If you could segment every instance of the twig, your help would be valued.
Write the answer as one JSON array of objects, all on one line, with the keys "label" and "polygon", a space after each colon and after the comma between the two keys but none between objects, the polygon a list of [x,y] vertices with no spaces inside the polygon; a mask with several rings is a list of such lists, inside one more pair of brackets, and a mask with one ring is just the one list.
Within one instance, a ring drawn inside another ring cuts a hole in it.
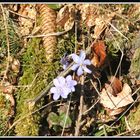
[{"label": "twig", "polygon": [[34,35],[25,36],[23,37],[30,38],[37,38],[44,37],[55,36],[59,36],[64,34],[68,32],[70,30],[68,30],[61,32],[49,33],[45,35],[38,35],[32,36]]},{"label": "twig", "polygon": [[110,32],[116,43],[119,48],[119,49],[121,52],[121,57],[118,65],[115,73],[112,81],[110,85],[112,84],[116,76],[121,65],[124,54],[122,50],[116,40],[113,34]]},{"label": "twig", "polygon": [[98,99],[91,107],[84,112],[83,111],[83,115],[86,115],[94,106],[98,103],[100,99]]},{"label": "twig", "polygon": [[79,134],[80,129],[81,125],[81,122],[83,110],[84,99],[83,101],[84,95],[83,97],[84,93],[84,75],[82,75],[81,78],[81,84],[82,88],[81,93],[80,100],[79,113],[78,118],[76,122],[75,132],[75,136],[78,136]]},{"label": "twig", "polygon": [[0,7],[1,6],[3,16],[5,29],[6,36],[7,48],[7,55],[8,59],[7,62],[8,60],[6,67],[5,73],[4,74],[2,82],[3,80],[4,82],[4,80],[7,76],[8,70],[9,70],[10,58],[10,46],[8,34],[7,20],[6,18],[4,9],[1,3]]},{"label": "twig", "polygon": [[22,15],[11,10],[7,10],[10,12],[23,18],[30,19],[34,21],[35,20],[27,16]]},{"label": "twig", "polygon": [[129,39],[120,32],[114,25],[109,22],[108,23],[109,25],[122,36],[126,39],[129,40]]},{"label": "twig", "polygon": [[65,119],[64,121],[64,125],[62,131],[61,136],[63,136],[66,124],[68,116],[70,105],[71,101],[71,97],[70,95],[70,100],[68,106]]},{"label": "twig", "polygon": [[132,130],[130,126],[129,127],[129,122],[127,121],[127,117],[125,115],[125,121],[127,129],[130,131]]}]

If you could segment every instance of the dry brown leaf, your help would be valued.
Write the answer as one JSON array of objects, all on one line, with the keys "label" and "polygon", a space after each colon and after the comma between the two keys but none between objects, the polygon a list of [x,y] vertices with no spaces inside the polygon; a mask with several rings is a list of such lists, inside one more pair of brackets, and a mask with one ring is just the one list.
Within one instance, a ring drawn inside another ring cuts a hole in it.
[{"label": "dry brown leaf", "polygon": [[94,55],[92,59],[91,58],[91,63],[96,67],[98,67],[99,61],[99,59],[96,53],[93,52],[93,56]]},{"label": "dry brown leaf", "polygon": [[95,43],[91,46],[92,48],[93,53],[93,57],[91,61],[92,63],[95,67],[99,67],[104,64],[106,57],[106,53],[105,49],[106,49],[104,42],[104,41],[99,40],[99,41]]},{"label": "dry brown leaf", "polygon": [[74,8],[73,4],[69,4],[71,5],[66,5],[62,8],[60,10],[58,14],[57,13],[57,17],[56,22],[58,26],[64,27],[65,32],[66,31],[71,30],[74,25],[74,21],[75,11],[75,6]]},{"label": "dry brown leaf", "polygon": [[122,91],[122,82],[117,78],[113,76],[112,75],[110,79],[109,79],[111,86],[113,90],[112,94],[115,96],[117,96],[118,93]]},{"label": "dry brown leaf", "polygon": [[134,101],[131,94],[132,92],[131,88],[130,87],[126,82],[123,86],[123,88],[121,92],[117,94],[116,98],[114,95],[113,96],[111,92],[113,92],[110,90],[113,90],[111,86],[109,84],[105,84],[107,85],[105,86],[109,88],[103,88],[101,92],[101,97],[100,102],[103,106],[108,108],[111,109],[118,109],[118,108],[126,106],[131,103],[134,102]]},{"label": "dry brown leaf", "polygon": [[[81,14],[81,22],[80,20],[81,24],[81,26],[84,22],[86,24],[87,28],[89,28],[95,25],[95,18],[96,20],[98,10],[97,9],[95,6],[96,5],[90,4],[77,4],[76,7],[80,12]],[[97,4],[96,6],[98,6]]]},{"label": "dry brown leaf", "polygon": [[59,10],[59,11],[57,15],[56,21],[57,25],[63,27],[68,19],[69,17],[69,13],[70,15],[69,10],[69,9],[67,5],[65,6]]},{"label": "dry brown leaf", "polygon": [[123,112],[126,108],[127,107],[120,107],[122,108],[115,109],[111,109],[105,108],[107,112],[108,115],[110,116],[114,116],[119,114]]}]

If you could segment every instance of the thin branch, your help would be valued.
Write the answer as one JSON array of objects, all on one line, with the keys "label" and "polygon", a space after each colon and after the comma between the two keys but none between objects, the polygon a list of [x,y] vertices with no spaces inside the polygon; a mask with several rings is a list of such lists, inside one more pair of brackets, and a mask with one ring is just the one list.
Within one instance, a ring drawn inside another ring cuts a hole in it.
[{"label": "thin branch", "polygon": [[80,100],[79,113],[78,118],[76,122],[75,132],[75,136],[78,136],[79,134],[80,129],[81,125],[81,122],[83,110],[84,98],[84,75],[82,75],[81,78],[81,84],[82,88],[81,93]]},{"label": "thin branch", "polygon": [[83,115],[86,115],[93,107],[94,109],[94,106],[98,103],[100,99],[98,99],[91,107],[84,112],[83,111]]},{"label": "thin branch", "polygon": [[114,25],[109,22],[108,23],[109,25],[122,36],[126,39],[129,40],[129,39],[120,32]]},{"label": "thin branch", "polygon": [[71,101],[71,97],[70,95],[70,100],[68,106],[65,119],[64,121],[64,125],[62,131],[61,136],[63,136],[66,124],[69,112],[70,105]]},{"label": "thin branch", "polygon": [[30,19],[34,21],[35,20],[27,16],[22,15],[11,10],[8,10],[9,12],[19,16],[23,18]]},{"label": "thin branch", "polygon": [[25,36],[23,37],[30,38],[36,38],[45,37],[54,36],[58,36],[63,35],[69,31],[70,30],[65,30],[67,31],[59,32],[49,33],[45,35],[36,35],[32,36],[34,35]]}]

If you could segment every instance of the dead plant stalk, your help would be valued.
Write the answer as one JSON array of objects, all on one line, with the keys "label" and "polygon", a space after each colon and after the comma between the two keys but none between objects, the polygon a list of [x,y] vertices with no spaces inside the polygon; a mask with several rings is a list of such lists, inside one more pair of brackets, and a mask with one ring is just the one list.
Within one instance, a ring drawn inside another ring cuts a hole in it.
[{"label": "dead plant stalk", "polygon": [[76,122],[75,132],[75,136],[78,136],[79,134],[80,129],[81,125],[82,117],[83,109],[84,99],[83,101],[84,95],[84,75],[82,75],[81,78],[81,87],[82,85],[81,89],[82,87],[81,92],[80,100],[79,113],[78,118]]}]

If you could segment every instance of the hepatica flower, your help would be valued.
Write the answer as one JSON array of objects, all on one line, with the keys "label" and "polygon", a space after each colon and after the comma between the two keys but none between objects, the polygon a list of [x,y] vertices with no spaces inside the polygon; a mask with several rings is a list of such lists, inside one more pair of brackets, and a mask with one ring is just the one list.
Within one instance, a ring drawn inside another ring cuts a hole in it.
[{"label": "hepatica flower", "polygon": [[56,100],[60,98],[60,96],[63,98],[67,98],[67,97],[69,94],[70,93],[75,91],[75,87],[73,86],[77,85],[77,83],[74,79],[73,81],[71,75],[69,75],[65,78],[61,76],[53,80],[53,83],[55,87],[52,87],[50,90],[51,93],[53,93],[53,99]]},{"label": "hepatica flower", "polygon": [[64,57],[62,57],[60,61],[63,66],[64,71],[68,66],[69,64],[69,58],[68,55],[67,57],[65,53]]},{"label": "hepatica flower", "polygon": [[71,68],[74,72],[75,71],[77,70],[77,75],[80,76],[84,73],[84,71],[88,73],[91,73],[91,69],[90,71],[87,67],[87,65],[91,65],[91,61],[89,59],[85,59],[86,57],[86,55],[84,51],[82,50],[81,49],[80,54],[79,56],[75,54],[71,54],[71,56],[73,60],[75,63]]}]

